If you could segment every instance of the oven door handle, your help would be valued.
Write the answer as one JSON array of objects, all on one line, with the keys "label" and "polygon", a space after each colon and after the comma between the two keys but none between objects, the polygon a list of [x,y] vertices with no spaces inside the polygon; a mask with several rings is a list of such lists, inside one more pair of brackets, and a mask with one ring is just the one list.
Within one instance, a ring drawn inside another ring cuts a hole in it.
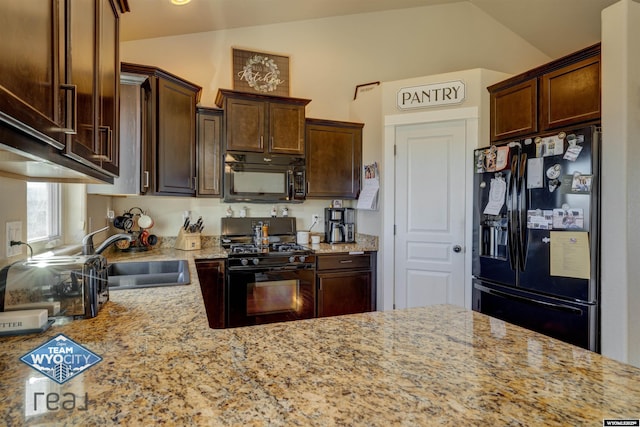
[{"label": "oven door handle", "polygon": [[283,266],[271,268],[270,271],[289,271],[302,270],[306,270],[313,269],[315,265],[311,264],[299,264],[297,265]]},{"label": "oven door handle", "polygon": [[236,266],[228,267],[227,271],[234,271],[257,272],[263,272],[286,271],[311,270],[315,269],[315,264],[297,264],[299,265],[276,266],[272,267],[262,266]]}]

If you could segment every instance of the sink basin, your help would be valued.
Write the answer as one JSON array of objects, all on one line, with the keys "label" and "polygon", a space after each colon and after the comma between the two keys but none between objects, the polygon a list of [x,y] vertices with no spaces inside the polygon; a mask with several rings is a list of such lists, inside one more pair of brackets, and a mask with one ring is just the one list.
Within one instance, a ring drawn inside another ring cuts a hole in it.
[{"label": "sink basin", "polygon": [[108,268],[108,284],[109,290],[167,286],[186,285],[190,283],[190,278],[187,260],[167,260],[165,261],[127,262],[118,262],[110,264]]}]

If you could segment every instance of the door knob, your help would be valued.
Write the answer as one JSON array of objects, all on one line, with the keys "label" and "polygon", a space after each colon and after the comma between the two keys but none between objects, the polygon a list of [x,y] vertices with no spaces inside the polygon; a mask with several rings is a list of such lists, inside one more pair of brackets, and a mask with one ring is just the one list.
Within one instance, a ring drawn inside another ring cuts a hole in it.
[{"label": "door knob", "polygon": [[462,251],[462,247],[460,245],[456,245],[453,247],[453,251],[457,253],[460,253]]}]

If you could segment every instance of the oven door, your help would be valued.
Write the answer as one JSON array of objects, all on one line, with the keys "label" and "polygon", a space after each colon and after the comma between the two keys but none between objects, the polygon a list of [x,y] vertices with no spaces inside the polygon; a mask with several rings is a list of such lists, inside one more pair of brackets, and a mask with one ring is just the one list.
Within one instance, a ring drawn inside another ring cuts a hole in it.
[{"label": "oven door", "polygon": [[315,273],[313,264],[264,268],[255,267],[229,268],[227,272],[227,327],[245,326],[294,320],[306,319],[315,317]]}]

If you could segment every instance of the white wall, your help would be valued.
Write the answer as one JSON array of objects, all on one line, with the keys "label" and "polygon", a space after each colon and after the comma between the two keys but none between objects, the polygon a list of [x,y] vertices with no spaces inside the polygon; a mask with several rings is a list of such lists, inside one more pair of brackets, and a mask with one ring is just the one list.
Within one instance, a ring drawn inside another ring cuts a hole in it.
[{"label": "white wall", "polygon": [[312,99],[307,108],[307,117],[346,120],[356,85],[373,81],[389,81],[479,67],[513,73],[524,71],[550,59],[470,3],[459,3],[288,23],[127,42],[121,44],[121,60],[158,66],[203,87],[202,105],[212,106],[218,89],[232,87],[231,66],[231,47],[238,47],[287,55],[290,59],[290,96]]},{"label": "white wall", "polygon": [[[13,262],[21,258],[16,256],[7,259],[5,246],[6,242],[6,222],[17,221],[23,221],[23,230],[22,240],[26,241],[27,232],[26,225],[26,182],[14,179],[0,177],[0,187],[3,200],[0,204],[0,267]],[[22,254],[26,257],[26,247],[22,247]]]},{"label": "white wall", "polygon": [[640,220],[640,194],[637,187],[640,182],[640,146],[637,139],[640,134],[640,104],[637,97],[640,92],[640,28],[637,24],[640,20],[640,4],[627,0],[623,0],[605,9],[602,14],[602,122],[603,126],[602,209],[602,354],[640,367],[640,311],[637,306],[640,299],[640,287],[637,279],[640,275]]},{"label": "white wall", "polygon": [[[111,202],[116,215],[121,215],[126,211],[134,207],[138,207],[148,213],[154,220],[155,224],[151,232],[159,236],[176,236],[182,223],[182,215],[185,210],[191,211],[192,219],[202,216],[205,226],[203,235],[220,235],[220,219],[225,216],[226,207],[231,206],[235,217],[239,216],[240,209],[245,205],[248,209],[247,216],[270,216],[272,204],[245,204],[239,203],[225,204],[218,199],[213,199],[186,197],[165,197],[137,196],[135,197],[114,197]],[[317,233],[323,232],[324,208],[329,206],[330,200],[316,200],[308,201],[303,204],[277,204],[279,217],[283,206],[287,206],[289,210],[289,216],[297,218],[297,229],[308,229],[311,225],[311,218],[312,214],[320,215],[320,222],[313,227],[312,232]],[[353,203],[345,202],[345,207],[350,207]],[[96,196],[105,199],[109,198]]]}]

